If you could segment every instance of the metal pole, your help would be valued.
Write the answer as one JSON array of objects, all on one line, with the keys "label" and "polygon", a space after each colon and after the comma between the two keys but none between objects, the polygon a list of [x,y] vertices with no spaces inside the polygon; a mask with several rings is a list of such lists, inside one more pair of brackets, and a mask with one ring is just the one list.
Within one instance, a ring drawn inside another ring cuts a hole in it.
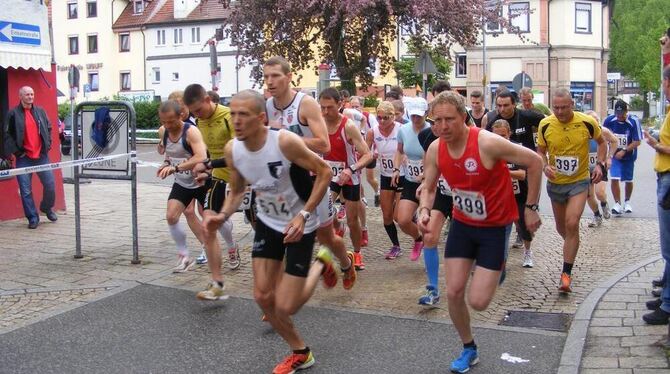
[{"label": "metal pole", "polygon": [[486,35],[485,24],[482,25],[483,45],[483,77],[482,82],[483,86],[484,104],[486,108],[486,106],[488,102],[488,83],[487,74],[486,51]]},{"label": "metal pole", "polygon": [[129,111],[129,121],[131,132],[131,156],[130,160],[131,162],[130,166],[131,176],[131,204],[133,247],[132,249],[133,257],[130,264],[140,264],[138,245],[138,231],[137,208],[137,180],[136,157],[136,115],[132,106],[127,106],[127,110]]},{"label": "metal pole", "polygon": [[[79,178],[80,170],[78,165],[73,170],[74,176],[75,222],[75,231],[76,245],[74,258],[79,259],[83,258],[81,251],[81,227],[80,204],[80,184]],[[72,126],[72,139],[71,141],[73,145],[73,159],[78,161],[79,157],[79,124],[78,117],[80,116],[75,117],[74,112],[74,88],[72,88],[70,98],[70,110]]]},{"label": "metal pole", "polygon": [[216,42],[215,40],[209,40],[210,52],[211,77],[212,85],[212,90],[217,91],[218,89],[217,79],[218,65],[217,57]]},{"label": "metal pole", "polygon": [[659,98],[660,104],[660,123],[662,124],[664,121],[666,113],[666,99],[663,88],[662,89],[663,75],[664,66],[663,63],[663,53],[661,50],[661,57],[660,55],[661,61],[660,65],[661,67],[661,81],[660,79],[661,85]]}]

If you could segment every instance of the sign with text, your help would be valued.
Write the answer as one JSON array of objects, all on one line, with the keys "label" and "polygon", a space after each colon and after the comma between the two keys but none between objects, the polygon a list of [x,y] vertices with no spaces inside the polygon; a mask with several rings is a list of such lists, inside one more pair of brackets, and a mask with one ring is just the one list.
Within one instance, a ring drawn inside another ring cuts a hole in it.
[{"label": "sign with text", "polygon": [[154,90],[145,90],[143,91],[121,91],[117,94],[124,99],[131,102],[150,102],[154,100],[155,92]]},{"label": "sign with text", "polygon": [[[105,146],[102,148],[94,138],[93,129],[95,118],[95,111],[91,110],[83,110],[80,117],[82,128],[82,158],[89,158],[125,154],[129,152],[129,117],[127,111],[114,109],[109,111],[111,122],[107,125],[104,132]],[[82,169],[83,172],[90,171],[106,171],[128,173],[129,160],[122,157],[95,162],[85,165]]]},{"label": "sign with text", "polygon": [[41,43],[41,38],[40,27],[36,25],[4,21],[0,20],[0,42],[5,42],[19,44],[39,46]]}]

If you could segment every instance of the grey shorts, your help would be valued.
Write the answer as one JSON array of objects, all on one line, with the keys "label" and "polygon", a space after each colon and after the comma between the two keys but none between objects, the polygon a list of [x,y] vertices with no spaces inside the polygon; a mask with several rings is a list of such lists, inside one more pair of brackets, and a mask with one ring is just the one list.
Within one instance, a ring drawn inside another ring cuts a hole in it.
[{"label": "grey shorts", "polygon": [[567,202],[570,197],[577,195],[587,190],[590,184],[590,179],[586,179],[584,180],[568,184],[555,184],[547,181],[547,191],[550,198],[552,202],[563,204]]}]

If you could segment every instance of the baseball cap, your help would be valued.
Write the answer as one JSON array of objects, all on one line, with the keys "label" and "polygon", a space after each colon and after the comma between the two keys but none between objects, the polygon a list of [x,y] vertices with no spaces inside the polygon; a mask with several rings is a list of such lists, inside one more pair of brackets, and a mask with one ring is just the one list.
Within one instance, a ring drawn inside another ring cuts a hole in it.
[{"label": "baseball cap", "polygon": [[408,116],[416,115],[421,116],[425,116],[428,106],[427,101],[423,98],[419,97],[415,97],[408,101],[405,105],[407,109]]},{"label": "baseball cap", "polygon": [[615,102],[614,110],[616,115],[620,115],[626,112],[628,107],[627,103],[625,101],[621,100],[617,100],[616,104]]}]

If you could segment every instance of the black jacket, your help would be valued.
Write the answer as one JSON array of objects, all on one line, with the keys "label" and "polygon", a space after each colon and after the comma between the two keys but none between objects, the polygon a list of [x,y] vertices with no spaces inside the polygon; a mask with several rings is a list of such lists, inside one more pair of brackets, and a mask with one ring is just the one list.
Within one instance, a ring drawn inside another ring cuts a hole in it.
[{"label": "black jacket", "polygon": [[[8,112],[5,122],[4,131],[4,150],[6,155],[12,154],[19,156],[25,153],[24,145],[25,127],[25,121],[24,108],[20,104]],[[33,105],[31,112],[38,126],[38,130],[42,141],[42,153],[46,153],[51,147],[51,133],[52,125],[45,111],[40,107]]]}]

